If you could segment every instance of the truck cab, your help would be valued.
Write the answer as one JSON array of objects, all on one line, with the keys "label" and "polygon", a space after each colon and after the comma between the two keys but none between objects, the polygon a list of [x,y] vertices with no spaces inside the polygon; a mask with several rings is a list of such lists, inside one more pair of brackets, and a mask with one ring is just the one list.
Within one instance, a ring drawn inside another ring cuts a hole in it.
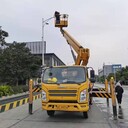
[{"label": "truck cab", "polygon": [[45,69],[43,74],[42,81],[42,109],[47,110],[47,114],[50,116],[54,116],[55,111],[70,111],[83,112],[83,116],[87,119],[88,115],[87,113],[89,109],[89,95],[88,91],[89,89],[89,85],[88,70],[86,67],[77,65],[79,66],[73,65],[75,66],[64,66],[50,67]]}]

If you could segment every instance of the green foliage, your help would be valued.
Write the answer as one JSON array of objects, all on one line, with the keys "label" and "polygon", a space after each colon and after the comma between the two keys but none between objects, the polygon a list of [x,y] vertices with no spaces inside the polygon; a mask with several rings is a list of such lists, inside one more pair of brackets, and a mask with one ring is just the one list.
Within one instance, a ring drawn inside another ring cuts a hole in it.
[{"label": "green foliage", "polygon": [[23,93],[23,90],[21,86],[12,86],[13,91],[14,93],[13,94]]},{"label": "green foliage", "polygon": [[0,80],[1,82],[5,82],[10,85],[18,85],[18,82],[21,81],[25,81],[27,79],[34,77],[36,77],[41,64],[41,59],[31,54],[30,50],[27,48],[25,43],[21,43],[21,44],[14,42],[15,43],[8,45],[10,46],[3,50],[1,48],[0,53]]},{"label": "green foliage", "polygon": [[13,90],[10,86],[6,85],[2,85],[1,87],[0,85],[0,98],[1,96],[5,96],[12,95],[13,94]]},{"label": "green foliage", "polygon": [[120,79],[123,83],[124,84],[128,84],[128,66],[124,67],[123,67],[121,71],[119,71],[116,73],[119,78],[119,81]]},{"label": "green foliage", "polygon": [[27,86],[22,86],[23,93],[24,92],[25,92],[29,91],[29,87]]},{"label": "green foliage", "polygon": [[0,43],[3,47],[4,44],[6,44],[5,39],[5,37],[8,37],[8,32],[5,31],[1,29],[1,25],[0,27]]},{"label": "green foliage", "polygon": [[8,96],[9,95],[21,93],[26,92],[29,90],[28,87],[29,86],[13,86],[5,85],[1,85],[0,88],[0,97],[4,96]]},{"label": "green foliage", "polygon": [[14,94],[16,94],[26,92],[29,90],[28,87],[29,86],[12,86],[12,87]]},{"label": "green foliage", "polygon": [[98,82],[103,83],[104,83],[105,78],[103,77],[105,76],[100,76],[102,77],[98,77],[97,80]]}]

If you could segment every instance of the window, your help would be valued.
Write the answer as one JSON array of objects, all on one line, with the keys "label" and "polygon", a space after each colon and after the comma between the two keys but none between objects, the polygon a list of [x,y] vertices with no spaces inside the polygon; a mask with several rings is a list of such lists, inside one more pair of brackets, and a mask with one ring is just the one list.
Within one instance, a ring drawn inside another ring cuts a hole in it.
[{"label": "window", "polygon": [[44,71],[43,80],[44,83],[49,83],[49,81],[47,80],[54,78],[54,81],[56,77],[56,83],[63,83],[63,84],[67,83],[65,84],[70,83],[72,84],[77,83],[81,83],[85,81],[86,79],[86,75],[85,77],[86,72],[84,68],[82,67],[68,66],[70,67],[56,67],[48,68]]}]

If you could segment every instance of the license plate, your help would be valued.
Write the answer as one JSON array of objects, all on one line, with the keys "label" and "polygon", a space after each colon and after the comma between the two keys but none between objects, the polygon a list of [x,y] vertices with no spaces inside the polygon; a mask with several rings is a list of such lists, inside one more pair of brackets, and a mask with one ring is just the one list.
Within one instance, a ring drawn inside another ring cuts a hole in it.
[{"label": "license plate", "polygon": [[62,110],[67,110],[68,107],[66,106],[59,106],[61,105],[57,106],[57,109]]}]

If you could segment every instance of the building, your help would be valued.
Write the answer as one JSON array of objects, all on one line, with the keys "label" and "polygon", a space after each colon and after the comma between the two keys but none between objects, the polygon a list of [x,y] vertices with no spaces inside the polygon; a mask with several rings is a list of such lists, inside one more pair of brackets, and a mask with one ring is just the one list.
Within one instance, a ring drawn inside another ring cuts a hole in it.
[{"label": "building", "polygon": [[42,51],[43,47],[43,45],[42,41],[35,41],[31,42],[21,42],[26,44],[26,47],[28,47],[33,55],[37,55],[42,57],[42,53],[44,53],[44,62],[45,66],[49,66],[47,67],[51,66],[54,66],[65,65],[62,61],[62,60],[58,58],[60,57],[58,57],[53,53],[46,53],[46,41],[44,41],[44,51]]},{"label": "building", "polygon": [[66,65],[53,53],[48,53],[44,54],[44,64],[49,67],[50,66],[55,66]]},{"label": "building", "polygon": [[43,49],[43,45],[42,41],[33,41],[31,42],[19,42],[21,43],[25,43],[26,44],[26,48],[27,46],[31,51],[32,54],[37,55],[41,55],[43,51],[44,55],[46,52],[46,41],[44,41],[44,52]]},{"label": "building", "polygon": [[103,76],[106,77],[111,73],[114,73],[115,75],[116,72],[121,70],[122,68],[121,64],[105,65],[106,64],[104,64],[102,69],[99,69],[98,72],[99,77]]}]

